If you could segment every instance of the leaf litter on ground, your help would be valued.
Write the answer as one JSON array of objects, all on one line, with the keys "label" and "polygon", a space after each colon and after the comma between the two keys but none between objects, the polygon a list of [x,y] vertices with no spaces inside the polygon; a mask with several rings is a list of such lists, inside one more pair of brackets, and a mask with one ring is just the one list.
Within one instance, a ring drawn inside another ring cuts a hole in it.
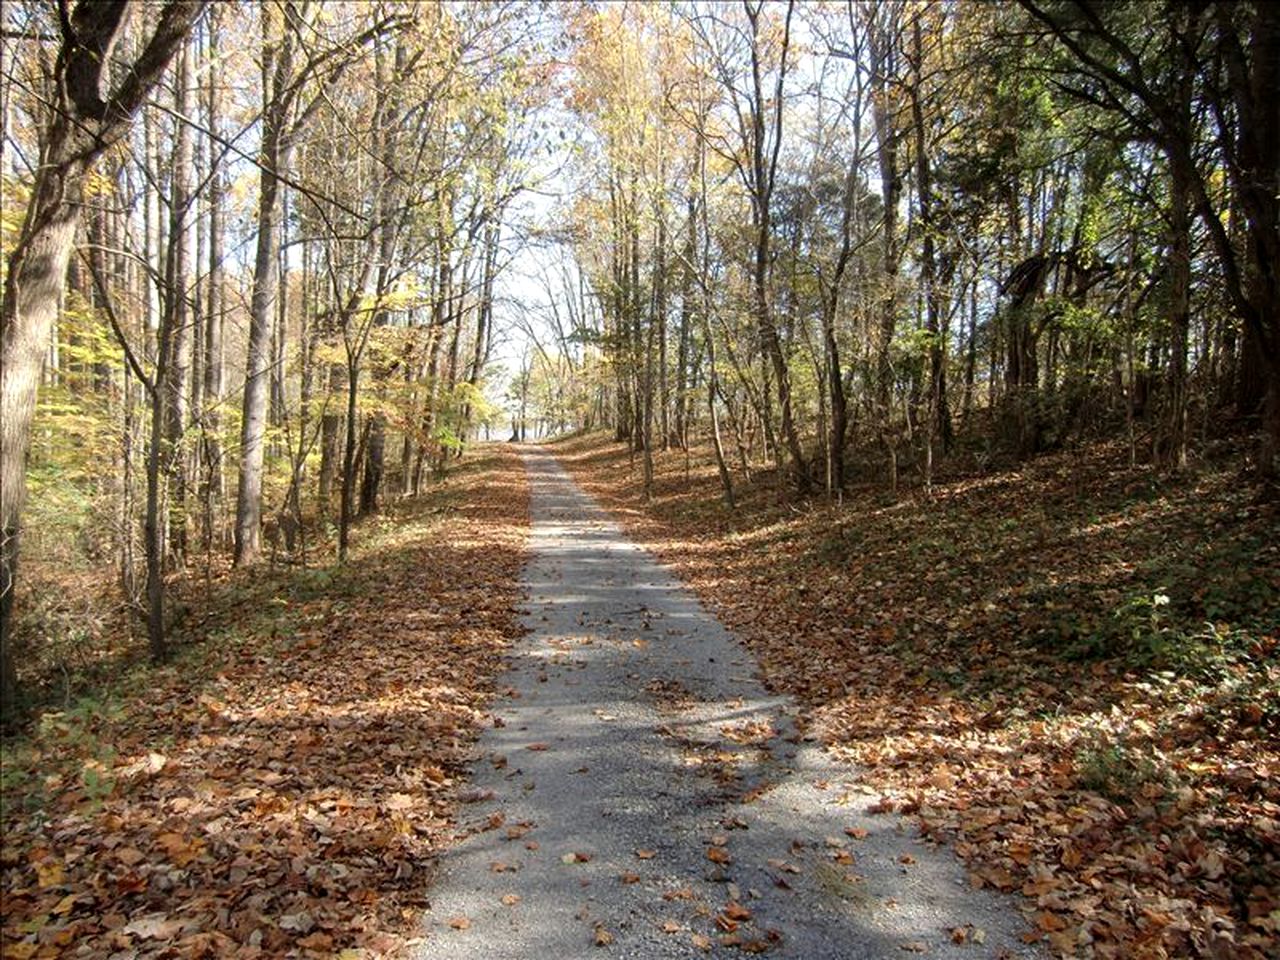
[{"label": "leaf litter on ground", "polygon": [[736,512],[722,507],[715,464],[706,450],[659,455],[649,502],[626,448],[590,434],[556,444],[554,451],[579,483],[613,511],[631,535],[655,550],[754,651],[767,685],[799,697],[807,709],[799,721],[839,755],[857,763],[880,799],[869,811],[914,818],[927,837],[951,841],[969,866],[971,883],[1029,897],[1038,938],[1061,956],[1261,958],[1280,954],[1280,612],[1280,510],[1257,497],[1232,467],[1212,467],[1175,479],[1128,467],[1123,450],[1106,445],[1041,458],[1012,472],[960,478],[893,499],[877,486],[851,491],[840,504],[795,502],[765,481],[739,486]]},{"label": "leaf litter on ground", "polygon": [[526,473],[515,453],[495,444],[464,462],[435,493],[357,528],[355,554],[347,566],[281,572],[260,568],[220,585],[225,601],[222,617],[170,667],[148,669],[144,688],[111,709],[50,716],[5,759],[0,954],[7,958],[78,956],[387,956],[403,952],[416,933],[435,860],[452,835],[453,812],[474,738],[490,718],[487,708],[505,648],[522,633],[516,612],[528,521]]}]

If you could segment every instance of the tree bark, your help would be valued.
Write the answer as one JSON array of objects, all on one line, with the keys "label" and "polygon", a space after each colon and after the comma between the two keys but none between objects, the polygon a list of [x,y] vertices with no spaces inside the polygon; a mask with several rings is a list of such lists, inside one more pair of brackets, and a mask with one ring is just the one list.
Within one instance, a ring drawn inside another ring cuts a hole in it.
[{"label": "tree bark", "polygon": [[[166,393],[164,431],[163,470],[167,479],[168,549],[179,566],[185,562],[188,546],[186,505],[188,482],[184,437],[189,413],[188,396],[193,340],[188,297],[189,273],[189,244],[188,217],[191,200],[189,176],[192,164],[192,138],[189,124],[175,118],[171,187],[169,195],[169,230],[165,277],[164,319],[169,348],[164,367],[166,374],[159,388]],[[174,80],[174,109],[182,118],[190,115],[191,45],[187,43],[178,57]]]},{"label": "tree bark", "polygon": [[54,71],[58,101],[51,115],[43,154],[19,239],[9,257],[0,315],[0,714],[12,712],[18,692],[11,633],[25,487],[25,466],[43,356],[54,321],[79,218],[86,172],[102,153],[118,141],[205,5],[204,0],[171,0],[161,10],[154,29],[139,56],[114,90],[105,92],[105,69],[131,11],[127,0],[81,1],[62,25],[62,41]]},{"label": "tree bark", "polygon": [[262,79],[264,94],[263,130],[260,162],[256,252],[250,306],[250,318],[242,412],[241,444],[234,538],[234,564],[250,565],[260,558],[264,443],[267,422],[271,356],[271,336],[279,287],[280,197],[282,186],[277,176],[286,158],[285,140],[286,106],[284,91],[292,76],[293,49],[290,32],[281,28],[278,34],[271,11],[263,9]]}]

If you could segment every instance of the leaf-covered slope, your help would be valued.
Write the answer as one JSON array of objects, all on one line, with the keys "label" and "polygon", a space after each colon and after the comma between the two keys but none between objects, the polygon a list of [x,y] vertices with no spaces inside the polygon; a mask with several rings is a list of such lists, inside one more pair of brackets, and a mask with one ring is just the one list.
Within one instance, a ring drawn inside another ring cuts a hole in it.
[{"label": "leaf-covered slope", "polygon": [[926,830],[951,837],[971,865],[973,884],[1020,891],[1037,901],[1039,927],[1059,953],[1102,956],[1275,955],[1280,922],[1280,634],[1280,545],[1275,507],[1255,504],[1247,483],[1221,469],[1170,482],[1125,466],[1117,451],[1097,447],[1083,459],[1045,458],[1014,472],[943,485],[931,499],[857,492],[840,506],[790,504],[765,485],[745,489],[736,515],[720,506],[714,469],[704,458],[660,457],[652,504],[645,504],[625,449],[588,436],[556,447],[576,476],[680,571],[758,654],[770,683],[806,698],[810,720],[836,750],[861,764],[885,796],[884,809],[917,815]]},{"label": "leaf-covered slope", "polygon": [[368,532],[348,567],[279,573],[262,570],[232,585],[221,630],[168,668],[151,673],[133,697],[47,716],[38,734],[6,756],[3,865],[4,957],[137,955],[230,956],[330,955],[349,948],[352,956],[392,954],[408,937],[425,901],[427,879],[448,831],[457,781],[485,712],[503,649],[521,632],[513,613],[527,525],[527,486],[519,460],[496,446],[424,503]]}]

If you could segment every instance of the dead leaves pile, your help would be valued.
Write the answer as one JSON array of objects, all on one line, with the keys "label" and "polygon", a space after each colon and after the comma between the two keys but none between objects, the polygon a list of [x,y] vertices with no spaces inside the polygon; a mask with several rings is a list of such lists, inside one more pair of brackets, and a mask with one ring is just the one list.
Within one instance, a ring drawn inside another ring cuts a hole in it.
[{"label": "dead leaves pile", "polygon": [[[1164,490],[1117,464],[1115,452],[1099,448],[1085,464],[1047,457],[1017,474],[941,486],[933,501],[888,503],[879,489],[847,497],[844,506],[789,507],[764,485],[740,490],[740,510],[730,519],[719,505],[716,470],[704,454],[688,477],[683,456],[659,459],[653,503],[645,505],[624,449],[592,436],[556,449],[581,484],[613,508],[630,532],[658,551],[756,652],[768,682],[805,700],[809,722],[836,751],[865,766],[867,781],[883,793],[878,812],[915,817],[927,833],[952,840],[971,868],[971,883],[1025,895],[1034,927],[1028,934],[1064,956],[1262,958],[1280,953],[1280,698],[1280,624],[1255,644],[1252,662],[1209,684],[1171,673],[1127,671],[1119,659],[1064,660],[1051,635],[1102,616],[1118,595],[1146,587],[1143,564],[1162,551],[1182,554],[1207,620],[1214,589],[1263,595],[1280,587],[1275,508],[1255,505],[1237,476],[1211,473]],[[1225,583],[1198,572],[1197,562],[1250,557]]]},{"label": "dead leaves pile", "polygon": [[503,649],[520,631],[513,612],[527,526],[527,486],[516,456],[495,449],[450,482],[454,510],[412,514],[372,535],[345,571],[298,573],[309,585],[273,599],[294,629],[278,637],[221,637],[221,667],[208,675],[179,668],[156,672],[155,687],[115,716],[95,716],[87,727],[49,718],[22,761],[38,777],[42,803],[33,801],[31,781],[5,791],[2,954],[7,958],[74,956],[365,956],[395,954],[413,937],[430,872],[450,824],[455,785],[482,724]]}]

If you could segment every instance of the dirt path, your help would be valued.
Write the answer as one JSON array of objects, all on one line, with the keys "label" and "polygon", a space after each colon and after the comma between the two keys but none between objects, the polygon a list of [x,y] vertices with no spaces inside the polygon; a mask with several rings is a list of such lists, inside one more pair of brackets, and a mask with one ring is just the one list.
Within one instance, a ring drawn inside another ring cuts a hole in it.
[{"label": "dirt path", "polygon": [[794,730],[792,704],[763,690],[751,657],[668,571],[622,533],[545,451],[532,448],[525,456],[532,483],[533,536],[525,579],[531,635],[514,655],[508,689],[494,709],[500,723],[484,734],[461,826],[467,837],[443,864],[432,895],[423,956],[461,958],[601,956],[675,957],[744,951],[790,957],[977,956],[1035,956],[1017,936],[1025,927],[1010,901],[971,889],[955,857],[922,844],[893,816],[875,815],[875,800],[849,768],[835,765]]}]

